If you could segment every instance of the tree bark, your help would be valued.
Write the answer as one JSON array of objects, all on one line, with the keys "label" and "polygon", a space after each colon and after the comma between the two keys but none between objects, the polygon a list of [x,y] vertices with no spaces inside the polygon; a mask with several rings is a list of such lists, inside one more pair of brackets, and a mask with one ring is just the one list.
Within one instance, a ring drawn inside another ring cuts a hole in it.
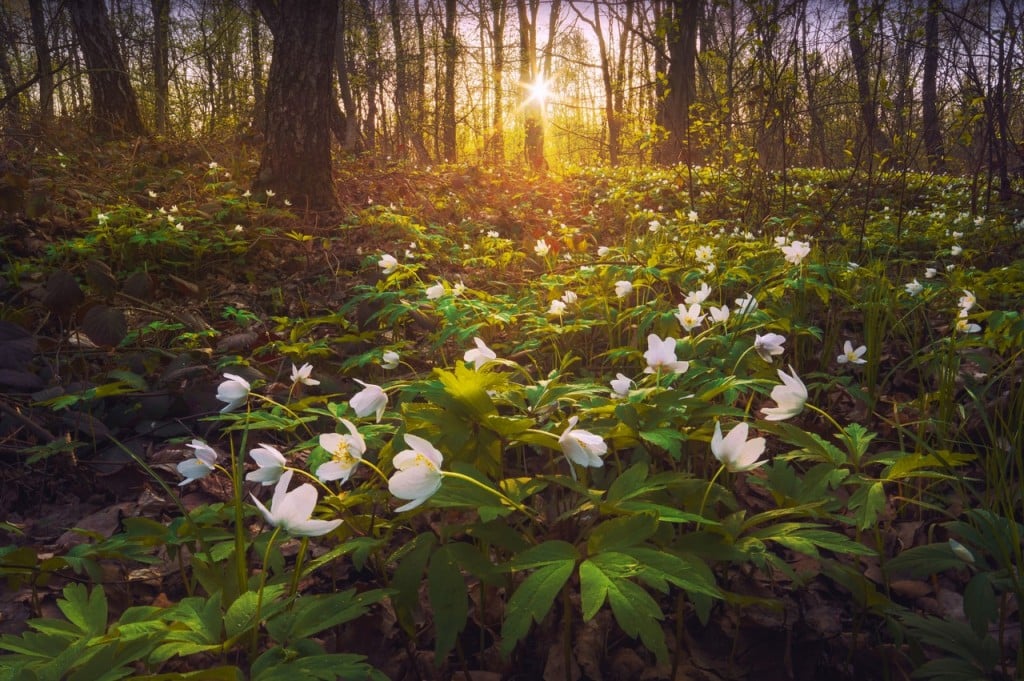
[{"label": "tree bark", "polygon": [[142,135],[147,133],[141,118],[136,97],[108,15],[103,0],[77,0],[67,3],[74,29],[85,60],[91,92],[93,129],[99,136],[108,137]]},{"label": "tree bark", "polygon": [[273,53],[266,94],[266,120],[265,141],[254,189],[271,190],[282,199],[290,199],[296,206],[314,210],[328,210],[338,208],[333,186],[330,138],[330,124],[332,105],[332,73],[337,12],[337,0],[305,0],[301,2],[257,0],[257,5],[273,35]]},{"label": "tree bark", "polygon": [[[858,0],[847,0],[848,41],[856,79],[861,122],[863,126],[865,139],[869,146],[869,153],[883,150],[886,146],[878,125],[877,103],[870,78],[867,48],[865,44],[863,32],[866,22]],[[877,6],[873,6],[871,17],[873,21],[877,21]]]},{"label": "tree bark", "polygon": [[684,161],[691,162],[695,160],[689,142],[690,107],[696,99],[696,67],[698,22],[703,10],[703,0],[672,0],[668,7],[668,13],[663,18],[667,31],[667,54],[668,70],[666,75],[667,87],[657,112],[656,121],[667,134],[667,138],[657,147],[654,161],[664,164],[672,164]]},{"label": "tree bark", "polygon": [[505,64],[505,49],[504,36],[507,14],[507,6],[505,0],[490,0],[493,22],[490,34],[493,55],[492,62],[492,74],[493,108],[490,134],[486,141],[489,156],[495,164],[504,164],[505,160],[504,122],[503,118],[504,92],[503,72]]},{"label": "tree bark", "polygon": [[445,160],[450,163],[454,163],[457,159],[456,114],[455,109],[455,79],[457,66],[458,48],[455,28],[457,20],[457,5],[456,0],[445,0],[445,20],[443,36],[444,48],[444,78],[442,120],[443,151]]},{"label": "tree bark", "polygon": [[29,6],[32,26],[33,42],[37,64],[37,73],[39,84],[40,118],[45,122],[52,120],[54,113],[54,103],[53,99],[54,85],[50,44],[47,29],[46,13],[42,0],[29,0]]},{"label": "tree bark", "polygon": [[346,12],[345,3],[341,3],[338,10],[334,58],[339,92],[344,108],[345,129],[343,139],[341,143],[343,149],[348,152],[360,152],[364,147],[360,132],[359,117],[349,79],[349,68],[347,50],[346,23],[348,19]]},{"label": "tree bark", "polygon": [[924,51],[922,85],[922,104],[923,134],[928,166],[934,172],[945,172],[945,154],[937,103],[937,79],[939,59],[939,17],[942,11],[942,0],[929,0],[925,22]]},{"label": "tree bark", "polygon": [[169,91],[169,46],[170,0],[150,0],[154,23],[154,38],[153,61],[155,96],[155,112],[154,123],[157,134],[166,132],[168,125],[168,112],[167,107]]},{"label": "tree bark", "polygon": [[[537,18],[539,7],[539,0],[516,0],[516,4],[519,23],[521,65],[520,70],[520,79],[524,86],[535,82],[541,75],[538,68],[536,36]],[[524,152],[527,166],[538,173],[547,169],[547,163],[544,154],[544,128],[542,103],[536,98],[529,98],[524,107]]]}]

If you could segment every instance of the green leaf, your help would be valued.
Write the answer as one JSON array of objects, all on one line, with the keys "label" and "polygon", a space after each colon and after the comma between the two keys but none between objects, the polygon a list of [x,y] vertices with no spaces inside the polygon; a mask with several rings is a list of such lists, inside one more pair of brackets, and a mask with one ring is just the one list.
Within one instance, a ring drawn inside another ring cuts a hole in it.
[{"label": "green leaf", "polygon": [[851,497],[848,503],[850,509],[856,511],[855,517],[858,529],[864,530],[874,526],[880,513],[885,509],[887,499],[884,489],[883,483],[879,481],[871,484],[860,486]]},{"label": "green leaf", "polygon": [[989,624],[998,620],[999,610],[994,588],[987,573],[982,572],[975,575],[967,585],[963,594],[964,610],[975,634],[980,638],[984,638],[989,630]]},{"label": "green leaf", "polygon": [[436,633],[435,642],[436,659],[442,660],[454,646],[459,633],[464,629],[468,615],[468,604],[466,584],[453,553],[448,546],[442,546],[431,557],[428,573],[428,594],[433,614]]},{"label": "green leaf", "polygon": [[579,558],[579,554],[573,545],[561,540],[549,540],[523,551],[509,562],[508,566],[511,570],[516,571],[543,566],[554,563],[560,563],[568,561],[574,562]]},{"label": "green leaf", "polygon": [[607,597],[616,620],[625,633],[634,638],[639,637],[648,649],[654,652],[660,662],[664,662],[669,658],[659,620],[663,619],[663,613],[655,600],[641,587],[628,579],[640,573],[641,567],[635,559],[623,553],[605,552],[586,560],[580,565],[581,599],[585,619],[593,618]]},{"label": "green leaf", "polygon": [[269,619],[266,624],[267,632],[274,641],[285,646],[295,641],[314,636],[327,629],[355,619],[366,613],[370,605],[379,601],[384,595],[385,591],[377,590],[358,593],[353,589],[337,593],[308,595],[295,600],[290,608]]},{"label": "green leaf", "polygon": [[258,619],[269,618],[284,606],[284,602],[275,600],[285,591],[285,584],[263,586],[261,599],[259,591],[247,591],[241,594],[228,608],[224,615],[224,625],[227,636],[232,638],[258,625]]},{"label": "green leaf", "polygon": [[219,666],[191,672],[177,672],[161,674],[132,676],[132,681],[188,681],[192,680],[201,681],[244,681],[244,676],[241,670],[234,666]]},{"label": "green leaf", "polygon": [[658,523],[658,516],[654,513],[646,512],[633,515],[616,518],[603,522],[594,529],[588,539],[588,551],[591,555],[607,551],[613,551],[640,544],[645,541],[657,531]]},{"label": "green leaf", "polygon": [[608,490],[606,499],[609,503],[613,503],[625,498],[636,496],[639,490],[641,492],[646,488],[642,485],[647,478],[648,472],[648,466],[644,463],[637,463],[624,471],[623,473],[615,478]]},{"label": "green leaf", "polygon": [[94,587],[90,595],[84,585],[78,584],[69,584],[63,591],[63,599],[57,600],[57,605],[68,620],[80,629],[82,633],[91,636],[100,636],[106,631],[108,611],[107,601],[102,587]]},{"label": "green leaf", "polygon": [[634,558],[641,567],[639,578],[663,592],[668,592],[665,584],[669,583],[692,594],[701,594],[714,598],[722,598],[723,594],[717,586],[714,574],[705,562],[697,558],[686,556],[648,547],[631,547],[622,552]]},{"label": "green leaf", "polygon": [[403,614],[411,613],[418,604],[419,587],[422,582],[422,576],[431,552],[436,544],[436,536],[428,531],[416,536],[412,541],[408,542],[392,555],[392,560],[401,559],[395,571],[391,585],[396,591],[394,599],[396,608]]},{"label": "green leaf", "polygon": [[902,552],[886,562],[883,569],[887,575],[902,575],[910,577],[926,577],[950,569],[962,568],[964,564],[960,558],[956,556],[948,543],[944,542],[913,547]]},{"label": "green leaf", "polygon": [[641,439],[667,451],[673,459],[678,460],[681,456],[681,446],[686,438],[682,433],[674,429],[668,428],[657,428],[650,430],[642,431],[638,432]]},{"label": "green leaf", "polygon": [[559,593],[573,572],[575,564],[574,558],[547,562],[525,579],[509,600],[506,609],[502,630],[500,647],[503,655],[509,655],[519,640],[526,636],[532,623],[542,621],[547,614]]}]

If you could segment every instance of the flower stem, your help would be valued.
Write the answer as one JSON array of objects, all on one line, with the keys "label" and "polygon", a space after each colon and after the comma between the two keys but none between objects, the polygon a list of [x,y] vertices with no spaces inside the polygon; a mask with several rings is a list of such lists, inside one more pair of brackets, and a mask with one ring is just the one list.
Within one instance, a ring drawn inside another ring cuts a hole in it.
[{"label": "flower stem", "polygon": [[505,503],[511,506],[530,517],[534,517],[535,513],[530,509],[522,504],[513,500],[499,491],[469,476],[459,473],[451,471],[442,471],[442,476],[456,478],[470,483],[498,497]]},{"label": "flower stem", "polygon": [[[709,482],[704,494],[699,508],[698,515],[703,517],[704,509],[709,497],[711,490],[718,478],[726,468],[725,465],[721,465],[715,474]],[[701,526],[701,522],[699,519],[695,530],[699,530]]]}]

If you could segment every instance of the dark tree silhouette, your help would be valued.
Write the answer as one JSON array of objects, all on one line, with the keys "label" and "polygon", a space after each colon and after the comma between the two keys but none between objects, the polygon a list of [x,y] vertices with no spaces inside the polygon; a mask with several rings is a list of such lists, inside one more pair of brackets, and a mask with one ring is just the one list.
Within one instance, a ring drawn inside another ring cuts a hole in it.
[{"label": "dark tree silhouette", "polygon": [[87,69],[92,101],[92,115],[94,131],[103,137],[146,134],[146,130],[141,118],[136,97],[108,15],[103,0],[78,0],[67,3],[76,36],[80,45]]},{"label": "dark tree silhouette", "polygon": [[273,36],[273,53],[266,92],[265,141],[254,190],[272,190],[283,199],[288,197],[297,207],[315,210],[329,210],[338,207],[333,185],[331,157],[332,78],[337,12],[337,0],[305,0],[298,2],[287,0],[257,0],[257,5]]},{"label": "dark tree silhouette", "polygon": [[668,67],[666,78],[667,89],[660,101],[657,113],[657,122],[669,135],[656,149],[655,160],[660,163],[670,164],[686,160],[691,161],[687,142],[690,122],[690,107],[696,100],[696,67],[698,22],[703,13],[703,0],[671,0],[664,16]]}]

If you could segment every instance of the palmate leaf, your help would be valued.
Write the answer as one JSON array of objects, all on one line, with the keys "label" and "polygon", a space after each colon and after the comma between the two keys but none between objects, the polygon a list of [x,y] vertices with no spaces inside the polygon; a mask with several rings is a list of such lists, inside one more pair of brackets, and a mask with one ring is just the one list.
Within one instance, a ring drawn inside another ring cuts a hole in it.
[{"label": "palmate leaf", "polygon": [[254,663],[252,669],[252,681],[335,681],[339,679],[355,681],[369,680],[374,681],[386,681],[386,676],[365,662],[365,658],[361,655],[344,653],[328,654],[309,654],[296,658],[297,651],[274,646],[261,655]]},{"label": "palmate leaf", "polygon": [[99,636],[106,630],[108,609],[105,594],[101,587],[95,587],[90,594],[82,584],[69,584],[63,591],[63,598],[57,601],[57,605],[68,620],[79,628],[82,633],[92,636]]},{"label": "palmate leaf", "polygon": [[668,660],[668,653],[659,621],[664,616],[657,602],[642,587],[629,580],[642,570],[637,560],[625,554],[617,552],[605,552],[583,561],[580,566],[581,600],[585,620],[592,619],[607,598],[617,623],[627,635],[641,640],[647,648],[654,652],[660,663]]},{"label": "palmate leaf", "polygon": [[268,620],[266,624],[267,632],[273,640],[284,645],[301,639],[310,637],[330,628],[357,618],[366,613],[370,606],[383,598],[385,591],[375,590],[359,593],[351,589],[342,592],[304,596],[294,601],[290,610],[284,611]]},{"label": "palmate leaf", "polygon": [[435,551],[431,558],[427,576],[428,580],[428,592],[436,631],[435,646],[437,658],[442,659],[454,646],[459,633],[465,628],[468,615],[468,602],[466,585],[455,556],[448,544]]},{"label": "palmate leaf", "polygon": [[502,629],[501,651],[503,655],[509,655],[519,640],[526,636],[532,623],[543,621],[559,593],[572,574],[579,556],[575,548],[566,541],[551,540],[525,550],[507,566],[514,571],[538,567],[536,571],[529,575],[516,590],[508,602]]}]

